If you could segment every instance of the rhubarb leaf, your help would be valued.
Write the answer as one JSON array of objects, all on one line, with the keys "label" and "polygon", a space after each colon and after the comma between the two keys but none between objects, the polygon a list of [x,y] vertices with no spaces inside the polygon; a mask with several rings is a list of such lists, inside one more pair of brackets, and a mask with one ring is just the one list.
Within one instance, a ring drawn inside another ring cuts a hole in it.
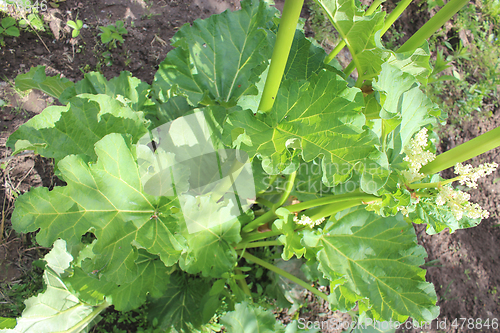
[{"label": "rhubarb leaf", "polygon": [[175,208],[177,201],[163,197],[154,197],[144,192],[135,156],[135,149],[128,140],[119,134],[111,134],[96,143],[97,164],[90,164],[80,156],[71,155],[63,159],[58,165],[62,178],[69,184],[64,187],[57,187],[48,193],[45,189],[35,189],[21,196],[13,214],[12,222],[15,229],[22,232],[33,231],[40,227],[43,232],[38,234],[37,241],[44,246],[49,246],[59,237],[64,237],[71,246],[79,244],[81,236],[92,227],[97,240],[93,248],[94,253],[99,254],[83,268],[88,272],[97,270],[104,273],[108,281],[113,281],[118,284],[129,282],[136,279],[138,272],[136,247],[142,247],[154,254],[158,254],[166,266],[170,266],[176,263],[181,253],[184,239],[179,233],[179,223],[172,223],[173,217],[172,208]]},{"label": "rhubarb leaf", "polygon": [[94,144],[108,134],[113,133],[130,134],[136,143],[147,131],[147,122],[141,112],[135,112],[127,106],[107,95],[92,95],[84,94],[72,98],[68,106],[51,106],[43,113],[34,117],[24,124],[8,138],[7,146],[17,153],[23,150],[32,149],[37,153],[49,158],[55,158],[56,162],[71,154],[83,154],[95,160]]},{"label": "rhubarb leaf", "polygon": [[286,81],[282,83],[273,107],[269,114],[253,114],[250,110],[236,111],[229,114],[224,130],[224,142],[229,145],[238,141],[240,134],[246,137],[242,141],[241,148],[247,152],[250,157],[259,156],[263,159],[264,170],[269,174],[278,174],[293,163],[290,148],[300,149],[303,160],[309,162],[319,156],[322,157],[323,182],[329,186],[335,185],[347,181],[356,170],[361,176],[361,189],[368,193],[374,193],[385,184],[389,174],[386,156],[377,149],[378,139],[374,133],[365,128],[365,118],[361,111],[363,99],[360,89],[346,87],[347,83],[337,74],[323,70],[317,75],[312,75],[310,81]]},{"label": "rhubarb leaf", "polygon": [[277,12],[275,8],[269,6],[265,1],[248,0],[241,2],[241,10],[233,12],[227,11],[204,20],[195,20],[192,25],[186,24],[177,32],[173,39],[173,46],[178,47],[169,52],[165,60],[161,63],[154,80],[153,89],[161,102],[165,102],[172,93],[186,96],[191,105],[195,106],[202,102],[211,104],[215,101],[224,104],[237,99],[241,96],[255,91],[254,83],[259,80],[259,76],[266,67],[272,51],[269,44],[266,29]]},{"label": "rhubarb leaf", "polygon": [[316,246],[319,250],[317,258],[320,263],[319,269],[331,280],[336,282],[338,289],[341,285],[345,290],[344,294],[351,292],[353,300],[367,298],[372,306],[371,313],[375,318],[391,319],[403,322],[410,316],[419,322],[425,321],[429,322],[439,314],[439,308],[435,306],[436,296],[433,285],[425,281],[425,271],[418,266],[425,263],[426,251],[417,244],[413,227],[405,221],[401,215],[385,218],[367,211],[363,208],[351,210],[339,218],[330,228],[326,228],[319,236]]}]

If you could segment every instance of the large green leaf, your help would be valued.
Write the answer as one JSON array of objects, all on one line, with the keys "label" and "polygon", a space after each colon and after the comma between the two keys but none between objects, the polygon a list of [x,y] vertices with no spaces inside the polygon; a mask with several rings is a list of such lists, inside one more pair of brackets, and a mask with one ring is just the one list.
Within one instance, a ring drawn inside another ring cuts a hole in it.
[{"label": "large green leaf", "polygon": [[375,134],[364,127],[366,119],[360,110],[363,106],[363,97],[359,89],[347,87],[347,83],[337,74],[323,70],[317,75],[312,75],[310,81],[286,81],[282,83],[272,110],[269,114],[254,114],[248,110],[234,112],[229,115],[224,130],[224,141],[229,145],[238,140],[240,135],[244,135],[242,147],[252,158],[258,154],[262,157],[264,170],[270,174],[277,174],[291,164],[292,158],[289,148],[300,148],[303,159],[308,162],[319,156],[322,157],[323,182],[329,185],[335,185],[348,180],[355,170],[361,174],[361,187],[365,192],[373,193],[384,184],[388,176],[386,156],[377,149],[379,142]]},{"label": "large green leaf", "polygon": [[326,67],[323,61],[326,56],[325,50],[314,40],[305,37],[304,32],[300,30],[296,30],[283,76],[283,80],[291,79],[294,80],[307,80],[312,74],[317,73],[320,69]]},{"label": "large green leaf", "polygon": [[256,332],[263,333],[267,333],[284,332],[284,328],[282,324],[277,321],[272,312],[266,310],[262,308],[246,302],[235,304],[235,310],[227,313],[220,319],[228,333],[252,333]]},{"label": "large green leaf", "polygon": [[401,151],[409,142],[412,136],[424,126],[435,123],[440,111],[435,103],[434,103],[420,90],[420,86],[415,76],[409,73],[420,73],[405,67],[405,62],[396,58],[391,56],[390,60],[382,65],[382,70],[376,82],[373,83],[373,88],[379,91],[384,92],[386,96],[385,100],[382,104],[382,110],[380,113],[383,122],[390,118],[392,126],[396,128],[388,139],[388,147],[393,149],[392,160],[397,159]]},{"label": "large green leaf", "polygon": [[61,95],[60,100],[63,103],[67,103],[74,97],[81,94],[104,94],[114,98],[118,99],[135,111],[142,111],[145,107],[154,104],[147,97],[150,89],[150,85],[132,76],[130,72],[122,71],[119,76],[115,77],[108,81],[101,73],[95,72],[86,73],[83,79],[79,81],[73,86],[68,89]]},{"label": "large green leaf", "polygon": [[218,15],[213,15],[205,20],[196,20],[192,25],[186,24],[177,32],[173,39],[173,44],[177,48],[169,52],[156,74],[153,87],[160,101],[165,102],[171,93],[185,95],[188,99],[189,103],[195,106],[200,102],[207,103],[211,100],[223,103],[227,103],[251,91],[255,92],[254,83],[259,80],[259,76],[265,68],[272,51],[268,43],[266,28],[277,11],[268,5],[266,1],[250,0],[241,1],[241,10],[233,12],[227,11]]},{"label": "large green leaf", "polygon": [[377,33],[383,28],[385,12],[378,11],[373,14],[368,16],[364,16],[364,12],[356,7],[355,0],[315,0],[322,7],[335,28],[346,43],[353,58],[353,62],[358,70],[358,75],[361,80],[370,79],[378,75],[382,64],[390,53],[382,47],[380,41],[380,33]]},{"label": "large green leaf", "polygon": [[[209,196],[202,196],[194,197],[190,196],[183,199],[185,200],[183,214],[192,217],[192,223],[198,223],[200,230],[191,234],[187,229],[182,233],[187,240],[189,250],[183,254],[179,263],[181,268],[187,272],[193,274],[201,272],[203,276],[220,277],[224,272],[232,271],[236,264],[237,256],[236,252],[231,244],[241,242],[240,229],[240,222],[236,219],[231,211],[232,206],[222,203],[214,203]],[[223,223],[218,223],[214,226],[210,227],[211,223],[220,221],[228,221]]]},{"label": "large green leaf", "polygon": [[[143,250],[139,250],[138,256],[135,262],[137,266],[139,273],[136,278],[127,283],[123,283],[119,286],[113,281],[107,281],[102,275],[100,271],[86,272],[77,266],[73,268],[73,272],[67,277],[62,280],[77,297],[84,302],[91,305],[97,305],[105,301],[113,305],[116,310],[121,311],[128,311],[138,307],[145,303],[147,294],[153,297],[161,297],[166,289],[166,286],[169,280],[169,274],[174,268],[167,269],[157,256],[152,255]],[[95,255],[90,248],[90,252],[83,251],[79,253],[79,258],[84,253],[89,253],[88,258],[95,258]],[[81,265],[86,266],[85,261]],[[76,265],[80,265],[77,261]]]},{"label": "large green leaf", "polygon": [[[140,142],[143,148],[138,154],[141,161],[141,172],[146,191],[153,195],[173,195],[175,189],[183,215],[182,233],[187,242],[188,248],[183,254],[179,267],[192,274],[201,273],[205,276],[219,277],[225,272],[232,270],[236,262],[236,252],[231,244],[241,242],[239,216],[244,215],[250,206],[249,199],[254,200],[255,194],[250,163],[246,163],[248,159],[245,153],[234,150],[217,149],[212,139],[211,130],[219,120],[217,120],[217,108],[226,113],[222,107],[206,107],[213,117],[206,117],[204,112],[197,112],[164,125],[154,130]],[[156,149],[154,155],[147,145],[155,141]]]},{"label": "large green leaf", "polygon": [[144,304],[147,295],[154,297],[162,297],[167,288],[170,275],[164,264],[156,257],[144,251],[140,251],[136,262],[138,269],[138,274],[136,278],[128,283],[117,288],[110,294],[115,309],[119,311],[128,311]]},{"label": "large green leaf", "polygon": [[[439,308],[435,306],[436,296],[433,285],[425,281],[425,271],[418,266],[423,265],[426,254],[424,249],[417,244],[414,230],[411,224],[406,223],[401,215],[384,218],[361,208],[346,213],[330,227],[317,236],[316,244],[309,239],[308,245],[317,245],[319,250],[317,258],[320,263],[319,269],[338,286],[331,293],[342,293],[344,299],[355,301],[361,298],[368,298],[371,305],[371,314],[378,320],[396,320],[403,323],[409,316],[418,321],[431,322],[439,313]],[[347,302],[352,307],[356,306],[354,302]]]},{"label": "large green leaf", "polygon": [[74,83],[65,78],[61,78],[60,75],[52,77],[47,77],[45,73],[45,66],[38,66],[36,67],[32,67],[28,73],[18,75],[15,80],[16,88],[23,90],[36,89],[42,91],[47,94],[55,98],[59,98],[64,90],[73,86],[74,86]]},{"label": "large green leaf", "polygon": [[192,332],[199,332],[198,329],[204,324],[201,313],[202,313],[207,301],[207,295],[210,290],[211,285],[210,280],[191,277],[186,274],[179,272],[174,272],[170,278],[170,282],[166,285],[167,289],[161,298],[153,299],[148,307],[149,311],[148,317],[151,323],[155,318],[158,320],[160,329],[164,330],[174,328],[179,332],[187,333]]},{"label": "large green leaf", "polygon": [[18,198],[12,220],[15,229],[22,232],[29,232],[40,228],[42,232],[37,235],[37,240],[41,245],[49,246],[59,237],[66,239],[71,246],[79,243],[82,235],[92,227],[97,238],[93,251],[97,254],[92,264],[86,266],[87,272],[97,270],[103,272],[108,280],[119,284],[135,280],[139,272],[136,262],[137,252],[133,246],[143,247],[151,253],[159,255],[165,265],[170,266],[177,262],[185,239],[177,233],[180,224],[172,216],[172,208],[179,204],[165,197],[155,197],[144,193],[136,160],[134,147],[121,134],[111,134],[96,143],[97,164],[88,164],[81,156],[71,155],[62,160],[58,165],[62,177],[69,184],[65,187],[57,187],[49,192],[42,188],[36,188]]},{"label": "large green leaf", "polygon": [[94,144],[108,134],[113,133],[130,134],[135,142],[147,132],[147,122],[141,112],[135,112],[127,106],[107,95],[92,95],[84,94],[72,98],[68,107],[56,106],[51,106],[39,115],[31,119],[10,136],[7,143],[7,147],[12,148],[16,153],[23,150],[32,149],[37,153],[46,157],[55,158],[57,162],[69,154],[83,154],[95,160]]},{"label": "large green leaf", "polygon": [[69,268],[72,258],[66,250],[66,242],[59,240],[54,243],[54,247],[45,258],[47,262],[47,266],[44,272],[43,278],[46,285],[46,290],[42,293],[25,301],[26,307],[21,317],[17,319],[17,325],[12,329],[0,330],[3,333],[41,333],[64,332],[88,332],[89,325],[101,311],[105,309],[108,305],[104,302],[96,306],[89,305],[79,300],[68,288],[61,275]]},{"label": "large green leaf", "polygon": [[419,82],[425,85],[427,82],[428,78],[432,71],[432,68],[430,64],[430,55],[429,46],[426,40],[424,44],[415,50],[403,53],[393,53],[389,60],[392,64],[399,68],[403,71],[412,75],[417,78]]}]

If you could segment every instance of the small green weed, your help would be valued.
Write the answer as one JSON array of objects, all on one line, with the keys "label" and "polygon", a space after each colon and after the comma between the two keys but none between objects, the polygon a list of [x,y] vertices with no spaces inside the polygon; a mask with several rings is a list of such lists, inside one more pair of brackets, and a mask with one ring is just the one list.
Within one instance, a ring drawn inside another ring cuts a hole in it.
[{"label": "small green weed", "polygon": [[22,28],[26,28],[24,29],[30,28],[36,31],[45,31],[45,26],[43,21],[38,14],[34,13],[31,13],[19,21],[19,26]]},{"label": "small green weed", "polygon": [[308,20],[311,28],[315,34],[315,39],[319,41],[323,45],[327,45],[332,48],[342,40],[331,24],[329,20],[324,13],[320,6],[313,2],[310,2],[308,5],[310,15]]},{"label": "small green weed", "polygon": [[4,38],[4,36],[7,36],[18,37],[20,33],[19,34],[19,29],[15,26],[16,22],[15,18],[10,17],[6,17],[1,20],[0,27],[0,45],[3,46],[5,45]]},{"label": "small green weed", "polygon": [[73,29],[72,32],[72,37],[75,38],[79,36],[80,32],[83,27],[83,21],[79,20],[76,20],[76,22],[71,20],[70,19],[67,23],[68,26]]},{"label": "small green weed", "polygon": [[[490,115],[499,105],[497,87],[500,76],[498,57],[500,46],[497,36],[500,29],[500,21],[495,13],[500,12],[500,0],[489,2],[483,2],[483,6],[468,5],[458,14],[452,30],[448,32],[447,36],[442,35],[439,39],[431,39],[431,49],[436,50],[436,60],[434,66],[434,70],[426,90],[434,101],[443,104],[444,110],[448,113],[453,112],[457,114],[457,122],[463,119],[469,119],[473,113],[477,113],[483,117]],[[444,75],[438,76],[441,71],[445,71]],[[444,44],[444,48],[439,46]]]},{"label": "small green weed", "polygon": [[105,65],[109,67],[110,66],[113,64],[113,60],[111,52],[107,51],[105,52],[103,52],[102,55],[103,56]]},{"label": "small green weed", "polygon": [[111,24],[106,27],[98,27],[102,31],[99,34],[102,43],[107,44],[111,47],[116,48],[118,42],[122,44],[124,43],[123,35],[127,34],[128,30],[124,28],[124,21],[119,20],[113,25]]},{"label": "small green weed", "polygon": [[39,293],[42,287],[42,270],[34,265],[35,267],[24,275],[18,283],[6,282],[0,283],[0,295],[3,301],[0,304],[0,316],[7,317],[16,317],[20,316],[25,307],[24,301],[30,297]]}]

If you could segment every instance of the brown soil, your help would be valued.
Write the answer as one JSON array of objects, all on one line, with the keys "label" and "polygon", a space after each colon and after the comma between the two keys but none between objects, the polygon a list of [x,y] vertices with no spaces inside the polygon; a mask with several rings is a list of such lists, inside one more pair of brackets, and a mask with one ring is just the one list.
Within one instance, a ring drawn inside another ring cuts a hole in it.
[{"label": "brown soil", "polygon": [[[10,134],[28,119],[39,113],[48,105],[54,103],[53,99],[36,92],[24,96],[10,88],[16,75],[27,72],[31,66],[45,65],[49,74],[60,74],[73,81],[82,79],[85,72],[100,70],[109,79],[126,69],[142,80],[151,83],[158,65],[172,48],[167,44],[179,27],[198,18],[204,18],[227,9],[234,10],[239,9],[239,0],[91,0],[87,1],[65,0],[58,9],[50,8],[43,15],[50,28],[39,36],[31,32],[23,31],[18,38],[5,38],[6,45],[0,49],[0,75],[5,82],[0,82],[0,99],[9,102],[8,106],[0,108],[0,157],[7,168],[1,170],[3,185],[0,191],[0,198],[3,206],[0,230],[0,282],[18,283],[23,276],[30,271],[32,262],[44,254],[45,250],[34,246],[30,235],[17,235],[10,227],[10,216],[15,198],[33,186],[54,186],[58,181],[53,172],[51,161],[31,155],[23,155],[9,159],[10,152],[5,147],[6,140]],[[461,318],[500,319],[499,294],[496,289],[500,287],[500,223],[500,182],[492,183],[500,174],[492,176],[480,183],[478,189],[471,192],[473,201],[490,211],[491,217],[472,230],[461,230],[451,235],[445,232],[432,236],[425,234],[423,226],[416,226],[419,243],[425,247],[433,264],[428,269],[427,280],[434,283],[441,308],[440,322],[447,320],[446,329],[437,330],[435,321],[429,332],[461,332],[472,331],[466,328],[456,329],[449,323],[456,319],[461,323]],[[500,124],[500,112],[493,109],[491,118],[479,117],[444,131],[440,149],[444,151],[473,138]],[[102,53],[106,50],[100,41],[98,27],[113,23],[117,20],[125,20],[128,31],[124,44],[112,50],[113,63],[108,67]],[[301,316],[313,321],[343,321],[341,314],[329,312],[324,305],[308,296],[306,309]],[[86,25],[77,38],[71,38],[71,30],[64,24],[69,20],[82,19]],[[417,29],[419,18],[407,16],[399,22],[407,35]],[[474,159],[473,164],[498,161],[500,148]],[[277,7],[281,9],[284,1],[279,0]],[[388,0],[387,7],[395,6]],[[483,327],[483,332],[494,331]],[[290,320],[285,316],[284,321]]]}]

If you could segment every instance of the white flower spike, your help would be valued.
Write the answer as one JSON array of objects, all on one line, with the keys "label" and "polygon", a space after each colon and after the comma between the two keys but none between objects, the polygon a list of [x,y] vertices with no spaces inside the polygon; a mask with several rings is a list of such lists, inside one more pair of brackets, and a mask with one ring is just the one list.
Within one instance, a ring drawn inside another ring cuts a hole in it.
[{"label": "white flower spike", "polygon": [[482,177],[489,175],[497,169],[498,164],[494,162],[492,163],[486,163],[482,164],[476,168],[473,168],[470,164],[464,165],[458,162],[455,166],[455,173],[460,175],[459,181],[461,185],[465,185],[471,188],[477,188],[477,180]]},{"label": "white flower spike", "polygon": [[427,145],[427,128],[422,128],[415,136],[415,137],[411,139],[409,144],[404,149],[404,153],[407,155],[402,159],[410,163],[409,170],[403,171],[403,175],[408,182],[411,183],[426,176],[418,172],[422,167],[431,161],[435,159],[436,155],[424,149]]},{"label": "white flower spike", "polygon": [[324,218],[319,219],[315,221],[314,221],[309,217],[303,214],[299,220],[297,216],[295,216],[293,220],[298,224],[301,225],[308,226],[311,228],[312,228],[317,225],[319,225],[326,219]]},{"label": "white flower spike", "polygon": [[463,219],[462,218],[465,213],[469,218],[477,219],[478,218],[489,218],[489,212],[481,208],[478,204],[469,202],[470,198],[470,194],[459,190],[453,190],[453,188],[449,186],[442,186],[439,191],[439,193],[436,198],[436,203],[439,207],[445,204],[450,208],[452,213],[457,220]]}]

